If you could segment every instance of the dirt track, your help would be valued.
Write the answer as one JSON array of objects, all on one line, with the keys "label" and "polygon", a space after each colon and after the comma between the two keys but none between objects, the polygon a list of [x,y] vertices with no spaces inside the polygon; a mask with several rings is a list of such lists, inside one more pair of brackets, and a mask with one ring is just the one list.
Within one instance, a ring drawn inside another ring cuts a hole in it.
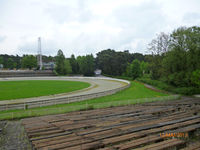
[{"label": "dirt track", "polygon": [[[136,105],[95,110],[74,112],[65,114],[55,115],[24,119],[22,121],[29,138],[32,144],[35,149],[68,149],[72,150],[85,149],[139,149],[153,149],[151,150],[174,148],[180,149],[186,147],[196,147],[196,149],[200,149],[199,137],[200,135],[199,128],[200,130],[200,99],[188,98],[183,98],[180,100],[148,103],[140,105]],[[195,144],[191,144],[191,141],[187,138],[194,138]]]}]

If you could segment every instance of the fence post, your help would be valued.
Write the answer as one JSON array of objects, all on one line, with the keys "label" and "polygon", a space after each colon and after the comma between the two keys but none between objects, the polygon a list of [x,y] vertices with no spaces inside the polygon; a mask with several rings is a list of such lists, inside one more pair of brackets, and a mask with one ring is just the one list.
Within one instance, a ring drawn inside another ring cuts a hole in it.
[{"label": "fence post", "polygon": [[86,101],[86,109],[88,109],[88,103]]}]

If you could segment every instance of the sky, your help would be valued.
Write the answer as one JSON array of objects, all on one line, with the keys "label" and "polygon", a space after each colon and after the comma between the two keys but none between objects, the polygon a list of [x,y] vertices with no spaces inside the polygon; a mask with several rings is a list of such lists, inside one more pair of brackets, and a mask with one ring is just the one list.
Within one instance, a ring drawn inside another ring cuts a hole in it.
[{"label": "sky", "polygon": [[64,53],[66,57],[70,57],[72,53],[76,56],[90,54],[95,54],[101,51],[109,48],[118,51],[128,50],[132,53],[136,52],[146,54],[147,53],[147,46],[155,36],[161,32],[170,33],[175,29],[182,26],[191,27],[189,26],[200,25],[200,0],[0,0],[0,54],[18,55],[29,54],[37,54],[38,48],[38,37],[41,37],[42,51],[43,55],[48,55],[55,56],[60,48]]}]

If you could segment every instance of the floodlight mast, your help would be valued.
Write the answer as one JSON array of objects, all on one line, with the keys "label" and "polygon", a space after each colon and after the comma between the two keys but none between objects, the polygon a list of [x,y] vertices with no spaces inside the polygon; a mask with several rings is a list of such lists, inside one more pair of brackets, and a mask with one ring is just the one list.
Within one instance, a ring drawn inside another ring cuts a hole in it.
[{"label": "floodlight mast", "polygon": [[42,70],[43,65],[42,62],[42,56],[41,43],[41,39],[39,36],[38,41],[38,62],[39,70]]}]

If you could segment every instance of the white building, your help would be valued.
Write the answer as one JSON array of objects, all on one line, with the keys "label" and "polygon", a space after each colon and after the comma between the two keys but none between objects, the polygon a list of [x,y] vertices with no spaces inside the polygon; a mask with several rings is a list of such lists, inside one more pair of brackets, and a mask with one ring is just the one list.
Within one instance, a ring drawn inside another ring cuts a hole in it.
[{"label": "white building", "polygon": [[55,63],[53,62],[43,62],[43,66],[45,70],[53,70],[55,67]]},{"label": "white building", "polygon": [[102,71],[103,70],[98,69],[97,68],[94,72],[96,76],[101,75]]},{"label": "white building", "polygon": [[3,64],[0,64],[0,69],[3,69]]}]

